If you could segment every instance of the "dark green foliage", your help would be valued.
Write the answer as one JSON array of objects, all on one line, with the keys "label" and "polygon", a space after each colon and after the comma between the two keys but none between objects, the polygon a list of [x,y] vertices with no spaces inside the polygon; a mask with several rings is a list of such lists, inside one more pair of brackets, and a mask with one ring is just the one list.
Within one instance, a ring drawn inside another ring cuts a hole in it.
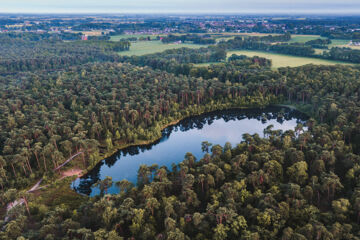
[{"label": "dark green foliage", "polygon": [[249,37],[245,38],[237,37],[235,39],[220,43],[219,46],[226,49],[231,50],[244,50],[242,49],[251,50],[257,50],[273,52],[277,53],[293,55],[300,56],[310,56],[314,55],[315,51],[311,46],[303,44],[297,43],[280,43],[272,44],[272,40],[268,42],[262,39],[266,37]]},{"label": "dark green foliage", "polygon": [[278,44],[272,45],[269,47],[269,51],[278,53],[291,55],[300,56],[310,56],[314,55],[315,51],[311,46],[306,46],[308,45],[293,43],[295,44]]},{"label": "dark green foliage", "polygon": [[333,42],[329,39],[314,39],[316,40],[311,40],[306,42],[305,45],[309,45],[313,47],[314,48],[324,49],[328,49],[328,46],[326,46],[332,43]]},{"label": "dark green foliage", "polygon": [[4,33],[0,34],[0,42],[7,42],[13,40],[20,40],[24,42],[35,41],[37,41],[35,42],[47,40],[48,41],[53,41],[68,40],[66,41],[73,40],[81,40],[82,33],[70,33],[64,32],[51,34],[49,33],[43,33],[23,32],[10,32],[8,33]]},{"label": "dark green foliage", "polygon": [[[19,179],[27,180],[32,174],[34,167],[36,176],[44,172],[48,172],[63,162],[80,149],[86,150],[85,157],[82,163],[84,167],[94,164],[98,152],[110,151],[119,143],[125,144],[143,140],[148,140],[160,137],[159,123],[166,123],[195,113],[222,107],[241,104],[245,106],[263,106],[276,101],[272,93],[261,95],[255,83],[252,88],[246,90],[248,96],[253,96],[253,98],[246,98],[239,92],[244,91],[239,87],[228,86],[215,79],[203,80],[191,77],[176,77],[171,74],[154,71],[147,67],[138,67],[128,64],[99,63],[74,67],[68,70],[51,73],[20,73],[14,76],[10,75],[0,78],[0,86],[2,90],[0,94],[2,114],[0,120],[2,125],[0,154],[5,158],[9,181],[4,185],[8,187],[20,187],[25,184]],[[212,101],[213,105],[205,107]]]},{"label": "dark green foliage", "polygon": [[344,30],[346,29],[345,27],[343,31],[343,29],[338,29],[331,31],[325,31],[321,33],[321,36],[327,37],[331,39],[346,39],[350,40],[359,41],[360,39],[360,32],[358,31],[351,32]]},{"label": "dark green foliage", "polygon": [[[281,68],[275,71],[270,71],[271,62],[263,58],[232,56],[227,63],[206,67],[194,68],[192,63],[213,59],[224,59],[225,49],[235,46],[269,47],[270,37],[254,41],[239,39],[218,46],[196,50],[183,49],[139,57],[126,57],[119,59],[113,53],[119,48],[126,48],[126,44],[93,41],[65,43],[56,41],[36,43],[14,39],[3,46],[11,46],[7,55],[1,56],[3,74],[0,78],[0,204],[2,208],[16,199],[23,198],[27,203],[10,211],[6,222],[1,222],[1,239],[60,239],[317,239],[359,239],[360,193],[359,189],[360,157],[360,71],[357,67],[343,66],[318,66],[310,65],[294,68]],[[108,195],[107,190],[112,183],[111,177],[98,182],[102,195],[86,200],[79,206],[72,204],[54,206],[50,204],[44,205],[22,190],[40,178],[55,179],[56,175],[52,170],[76,152],[84,152],[76,160],[76,166],[84,168],[94,166],[101,153],[111,152],[116,146],[159,138],[161,126],[190,115],[212,110],[233,107],[260,107],[277,103],[294,104],[314,118],[307,122],[307,132],[300,123],[294,131],[273,131],[271,126],[264,130],[265,139],[255,135],[244,134],[242,142],[235,146],[227,144],[223,147],[206,142],[201,146],[206,154],[196,162],[192,153],[187,153],[183,162],[171,170],[160,166],[143,166],[139,169],[138,186],[133,188],[127,180],[115,183],[121,190],[120,194]],[[279,44],[271,47],[286,52],[293,48],[309,51],[307,45]],[[335,49],[333,55],[348,53],[348,49]],[[48,64],[57,56],[66,56],[55,64]],[[88,60],[83,56],[91,50],[95,52]],[[74,59],[73,65],[66,57]]]},{"label": "dark green foliage", "polygon": [[25,41],[18,39],[13,39],[9,41],[7,40],[0,44],[0,74],[14,74],[20,71],[31,71],[42,70],[51,71],[64,69],[74,65],[93,62],[116,61],[119,57],[114,51],[125,51],[129,49],[130,43],[126,41],[117,42],[95,41],[77,41],[73,42],[51,41]]},{"label": "dark green foliage", "polygon": [[343,61],[355,63],[360,63],[360,50],[357,50],[349,48],[343,48],[333,47],[335,48],[331,48],[329,52],[324,52],[323,56],[326,58],[330,59]]},{"label": "dark green foliage", "polygon": [[193,49],[185,48],[173,49],[167,50],[161,53],[150,54],[142,56],[130,56],[132,57],[125,56],[120,59],[120,61],[125,62],[129,62],[134,65],[141,66],[148,66],[152,68],[161,70],[176,74],[177,75],[189,75],[190,71],[192,67],[192,63],[198,63],[217,62],[222,61],[226,59],[226,51],[221,48],[212,47],[208,48]]},{"label": "dark green foliage", "polygon": [[236,37],[235,39],[225,42],[221,42],[218,47],[229,50],[257,50],[269,52],[273,52],[283,54],[299,56],[311,57],[315,57],[333,60],[343,61],[355,63],[360,63],[360,50],[356,50],[349,48],[342,48],[334,47],[329,50],[331,51],[324,51],[323,54],[317,55],[315,52],[314,48],[323,48],[327,49],[330,42],[328,39],[324,40],[320,39],[310,41],[304,44],[300,43],[275,43],[277,44],[267,43],[256,39],[262,37],[252,37],[246,38]]},{"label": "dark green foliage", "polygon": [[177,35],[173,35],[171,34],[166,37],[164,37],[161,41],[164,43],[171,43],[179,41],[185,42],[188,41],[192,42],[195,44],[215,44],[215,39],[200,35],[195,34]]}]

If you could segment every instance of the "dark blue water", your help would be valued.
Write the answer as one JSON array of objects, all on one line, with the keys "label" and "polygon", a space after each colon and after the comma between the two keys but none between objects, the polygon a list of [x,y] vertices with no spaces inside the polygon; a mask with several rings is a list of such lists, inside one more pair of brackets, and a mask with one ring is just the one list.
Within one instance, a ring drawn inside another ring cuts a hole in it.
[{"label": "dark blue water", "polygon": [[[234,146],[242,141],[242,135],[245,133],[253,134],[257,133],[263,137],[263,130],[269,125],[274,125],[274,130],[280,129],[284,131],[289,130],[293,130],[298,123],[303,123],[308,118],[303,113],[286,108],[271,107],[263,109],[231,110],[218,111],[184,119],[176,125],[164,129],[161,139],[152,144],[140,146],[129,147],[119,151],[112,156],[102,161],[86,175],[72,183],[75,190],[81,193],[93,196],[99,194],[99,189],[91,186],[100,179],[104,179],[107,176],[111,176],[114,182],[126,179],[136,184],[137,176],[137,172],[141,164],[167,166],[170,170],[173,163],[177,164],[183,160],[186,153],[190,152],[199,160],[204,154],[201,150],[201,143],[206,140],[214,145],[219,144],[223,146],[226,142],[230,142]],[[108,193],[117,193],[118,189],[114,186],[108,189]]]}]

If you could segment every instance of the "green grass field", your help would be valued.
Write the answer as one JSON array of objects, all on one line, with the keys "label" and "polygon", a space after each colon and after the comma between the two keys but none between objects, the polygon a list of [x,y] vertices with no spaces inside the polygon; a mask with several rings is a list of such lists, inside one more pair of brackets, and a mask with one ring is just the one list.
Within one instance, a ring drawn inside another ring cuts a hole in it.
[{"label": "green grass field", "polygon": [[[324,39],[324,37],[322,37],[319,35],[293,35],[295,34],[291,35],[292,39],[288,42],[292,43],[296,42],[303,43],[304,43],[311,40],[317,39],[319,38]],[[272,35],[274,36],[279,35],[281,34],[265,33],[222,33],[223,36],[261,36],[265,36]]]},{"label": "green grass field", "polygon": [[243,36],[260,36],[258,37],[272,35],[274,36],[279,35],[281,34],[271,33],[258,33],[255,32],[251,33],[225,33],[222,35],[228,35]]},{"label": "green grass field", "polygon": [[[321,35],[292,35],[292,37],[291,41],[288,42],[293,43],[295,42],[304,43],[311,40],[319,39],[327,39],[324,37],[319,36]],[[332,43],[328,45],[329,49],[333,47],[349,47],[355,49],[360,49],[360,47],[358,46],[348,46],[350,40],[336,39],[331,39]]]},{"label": "green grass field", "polygon": [[183,43],[185,44],[164,44],[160,41],[137,41],[139,42],[131,43],[131,46],[129,51],[127,51],[119,52],[120,55],[129,56],[135,55],[139,56],[142,55],[155,53],[164,51],[170,49],[174,49],[181,48],[185,47],[198,49],[199,48],[203,47],[207,47],[207,45],[189,44]]},{"label": "green grass field", "polygon": [[118,41],[122,39],[130,38],[134,37],[138,38],[145,37],[150,37],[152,39],[156,39],[157,36],[165,36],[164,34],[160,35],[156,35],[142,34],[125,34],[121,35],[111,36],[110,41]]},{"label": "green grass field", "polygon": [[292,35],[292,37],[290,41],[288,42],[293,43],[297,42],[300,43],[304,43],[311,40],[320,39],[318,38],[322,39],[326,39],[325,38],[320,36],[321,35]]},{"label": "green grass field", "polygon": [[249,57],[257,56],[266,58],[272,60],[272,67],[274,68],[285,67],[289,66],[290,67],[295,67],[304,65],[309,64],[326,65],[345,64],[349,64],[343,62],[337,61],[333,61],[321,59],[305,57],[301,57],[285,55],[281,54],[263,52],[259,51],[249,51],[243,50],[245,51],[231,51],[227,53],[228,58],[230,55],[234,54],[241,55],[245,55]]},{"label": "green grass field", "polygon": [[335,39],[331,39],[332,43],[328,45],[330,47],[328,48],[339,46],[339,47],[342,46],[347,46],[345,45],[349,44],[350,40]]},{"label": "green grass field", "polygon": [[319,54],[320,55],[324,53],[324,51],[329,51],[326,49],[313,49],[315,50],[315,54]]},{"label": "green grass field", "polygon": [[194,66],[199,67],[207,67],[214,64],[218,64],[221,62],[209,62],[207,63],[202,63],[194,64]]},{"label": "green grass field", "polygon": [[[273,60],[273,67],[276,68],[286,66],[298,66],[312,63],[315,64],[344,64],[343,62],[339,62],[320,59],[312,58],[300,57],[269,53],[254,51],[239,51],[247,54],[244,55],[252,56],[256,55],[256,52],[260,56],[269,58]],[[206,45],[202,45],[186,43],[182,44],[164,44],[159,41],[138,41],[132,43],[129,51],[119,52],[120,55],[125,55],[129,56],[134,55],[142,55],[154,53],[161,52],[168,49],[175,49],[183,47],[196,48],[207,47]],[[266,36],[270,34],[256,33],[220,33],[213,36],[218,42],[222,40],[228,40],[233,38],[236,36]],[[291,38],[290,43],[296,43],[294,42],[304,43],[308,41],[320,38],[325,39],[319,35],[292,35],[292,40]],[[131,34],[127,35],[122,35],[112,36],[110,40],[113,41],[118,41],[121,39],[133,37],[137,37],[137,38],[150,36],[152,39],[156,39],[157,36],[165,36],[164,34],[160,35],[138,34]],[[340,47],[350,47],[354,49],[360,49],[360,46],[348,46],[349,40],[344,40],[334,39],[329,46],[329,48],[337,46]],[[316,54],[321,54],[324,50],[320,49],[316,49]],[[230,55],[233,51],[229,53]]]},{"label": "green grass field", "polygon": [[[319,36],[321,35],[292,35],[292,39],[288,42],[290,43],[294,43],[296,42],[300,43],[304,43],[311,40],[319,39],[324,39],[326,38]],[[280,35],[278,34],[257,33],[224,33],[221,35],[226,36],[230,36],[233,38],[236,36],[266,36],[271,35],[276,36],[274,35]]]}]

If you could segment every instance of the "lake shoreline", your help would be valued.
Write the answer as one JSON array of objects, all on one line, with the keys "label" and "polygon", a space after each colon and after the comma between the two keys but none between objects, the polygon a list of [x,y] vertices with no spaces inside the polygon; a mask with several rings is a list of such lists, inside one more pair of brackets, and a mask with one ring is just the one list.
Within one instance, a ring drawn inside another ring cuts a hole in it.
[{"label": "lake shoreline", "polygon": [[[193,114],[176,120],[174,120],[160,127],[160,132],[169,127],[173,126],[186,119],[194,117],[219,111],[232,110],[244,110],[259,109],[263,109],[269,107],[284,107],[292,110],[296,110],[299,111],[296,107],[292,105],[280,104],[270,104],[270,105],[263,107],[232,107],[224,109],[218,109],[209,111],[205,111],[197,114]],[[97,160],[95,164],[90,168],[82,169],[82,175],[85,175],[95,167],[100,162],[105,159],[109,157],[126,148],[134,146],[143,146],[148,145],[154,143],[162,138],[162,136],[159,137],[154,139],[137,141],[137,142],[120,145],[116,146],[111,152],[108,152],[99,156],[100,160]]]},{"label": "lake shoreline", "polygon": [[[155,146],[162,142],[163,138],[167,140],[176,128],[180,122],[185,121],[179,125],[182,133],[198,128],[199,130],[215,121],[223,119],[226,123],[233,120],[242,122],[243,125],[247,123],[242,121],[251,121],[256,120],[261,121],[263,125],[268,124],[268,121],[276,121],[282,125],[282,121],[278,120],[277,113],[281,113],[286,107],[284,122],[296,119],[305,122],[308,116],[297,110],[294,106],[280,105],[273,104],[265,107],[235,107],[223,109],[219,109],[191,115],[186,117],[169,122],[161,127],[162,136],[153,140],[141,141],[135,143],[127,144],[106,153],[107,157],[104,157],[84,173],[85,177],[81,181],[77,180],[75,189],[79,186],[89,186],[95,183],[99,177],[100,169],[108,169],[105,171],[110,171],[109,168],[114,167],[116,162],[120,156],[135,156],[142,153],[140,152],[153,150],[153,146]],[[134,166],[127,169],[132,173],[122,171],[140,160],[137,158],[131,160],[127,157],[125,161],[126,164],[122,163],[118,173],[130,181],[134,181]],[[255,133],[262,134],[263,127],[259,126],[255,123],[256,128],[242,128],[238,126],[240,130],[240,136],[248,131],[251,135]],[[200,146],[201,142],[197,141],[189,147],[185,148],[195,154],[196,158],[200,159],[199,151],[191,147],[196,145]],[[164,159],[167,157],[162,154],[159,155],[159,151],[155,149],[156,155],[150,157],[156,159]],[[143,164],[152,165],[151,159],[142,157]],[[169,163],[162,161],[154,161],[153,163],[162,166]],[[225,141],[220,140],[223,136],[219,135],[220,145],[225,144]],[[205,131],[202,136],[204,136],[204,140],[212,138],[207,136]],[[101,173],[101,175],[113,176],[112,173]],[[258,119],[265,114],[265,121]],[[232,137],[231,139],[237,139],[229,133],[225,135]],[[232,144],[238,143],[238,140],[235,141],[229,140]],[[282,126],[277,126],[277,129],[282,129]],[[172,163],[178,164],[176,159]],[[167,152],[163,148],[161,152]],[[276,122],[271,123],[276,126]],[[214,143],[218,143],[213,138]],[[226,132],[226,126],[223,130]],[[174,129],[170,128],[175,125]],[[189,119],[188,123],[185,119]],[[169,129],[164,132],[167,127]],[[87,189],[87,187],[79,189]],[[127,165],[127,160],[130,165]],[[297,111],[297,113],[292,112]],[[86,191],[81,193],[86,193]]]},{"label": "lake shoreline", "polygon": [[[70,204],[75,203],[79,204],[90,196],[85,195],[74,190],[70,185],[79,177],[74,175],[63,178],[60,176],[53,179],[48,182],[47,188],[41,189],[39,193],[41,197],[40,202],[47,202],[54,194],[58,196],[58,201],[64,201]],[[223,105],[211,110],[206,109],[196,114],[191,114],[187,116],[171,121],[161,126],[160,131],[161,132],[168,127],[178,124],[181,121],[187,118],[198,116],[209,113],[218,111],[238,109],[238,110],[257,109],[264,109],[268,107],[282,107],[298,111],[308,115],[306,112],[299,110],[294,106],[289,104],[274,104],[270,104],[258,106],[233,106],[229,106]],[[81,176],[88,174],[94,167],[102,161],[120,151],[128,147],[140,145],[147,145],[155,142],[159,140],[162,136],[157,138],[144,141],[140,141],[128,144],[124,144],[116,146],[113,150],[100,155],[93,165],[85,169],[78,164],[74,166],[64,169],[64,171],[71,169],[76,168],[81,170]],[[60,196],[58,190],[62,192]]]},{"label": "lake shoreline", "polygon": [[[199,113],[189,115],[169,122],[161,126],[160,131],[161,132],[168,127],[173,126],[184,120],[188,118],[194,117],[214,112],[228,110],[243,110],[260,109],[264,109],[268,107],[282,107],[302,112],[292,105],[282,104],[269,104],[265,106],[246,106],[242,107],[238,106],[234,106],[226,107],[222,106],[217,109],[213,109],[208,111],[206,110]],[[119,145],[114,146],[114,149],[105,153],[99,155],[98,159],[90,166],[86,168],[75,166],[69,168],[65,168],[64,171],[70,170],[75,168],[81,170],[81,177],[87,174],[97,165],[102,161],[109,157],[126,148],[134,146],[143,146],[148,145],[154,143],[162,138],[161,136],[154,139],[137,141],[137,142]],[[51,182],[47,189],[42,190],[46,191],[51,188],[53,184],[55,185],[59,184],[61,185],[65,183],[71,183],[80,176],[73,175],[75,176],[61,177],[57,178],[52,181]],[[66,184],[69,191],[74,193],[79,196],[84,194],[79,193],[72,188],[70,184]]]}]

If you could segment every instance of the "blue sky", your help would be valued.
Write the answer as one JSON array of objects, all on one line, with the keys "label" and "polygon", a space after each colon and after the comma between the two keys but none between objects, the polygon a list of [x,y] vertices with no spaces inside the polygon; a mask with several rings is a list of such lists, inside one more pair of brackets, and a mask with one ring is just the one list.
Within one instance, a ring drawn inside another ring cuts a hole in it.
[{"label": "blue sky", "polygon": [[0,0],[0,13],[12,12],[13,13],[311,13],[329,13],[360,14],[360,0],[266,0],[125,0],[32,0]]}]

